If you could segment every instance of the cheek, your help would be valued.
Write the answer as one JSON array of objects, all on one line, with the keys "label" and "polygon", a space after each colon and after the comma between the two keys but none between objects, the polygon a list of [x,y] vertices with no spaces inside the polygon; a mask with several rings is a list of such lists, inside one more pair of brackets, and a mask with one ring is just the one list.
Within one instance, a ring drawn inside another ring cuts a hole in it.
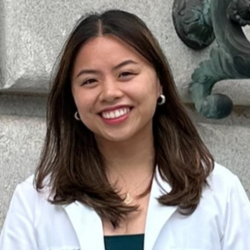
[{"label": "cheek", "polygon": [[147,81],[147,85],[146,83],[143,88],[141,89],[142,97],[143,95],[145,100],[146,98],[146,97],[151,100],[154,101],[156,101],[161,93],[161,89],[158,83],[153,79],[151,80],[153,81]]},{"label": "cheek", "polygon": [[85,114],[87,110],[91,108],[94,105],[91,105],[91,99],[89,98],[85,95],[76,94],[74,95],[73,95],[76,107],[77,107],[78,112],[79,112],[83,115]]},{"label": "cheek", "polygon": [[158,79],[157,84],[157,97],[159,97],[163,92],[162,91],[162,87]]}]

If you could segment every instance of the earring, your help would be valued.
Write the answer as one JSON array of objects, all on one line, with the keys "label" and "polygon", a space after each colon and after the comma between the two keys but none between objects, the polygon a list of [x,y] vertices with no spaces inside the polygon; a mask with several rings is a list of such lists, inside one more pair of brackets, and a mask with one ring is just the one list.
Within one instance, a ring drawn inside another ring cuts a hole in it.
[{"label": "earring", "polygon": [[158,105],[163,105],[165,103],[166,99],[166,97],[162,94],[161,94],[158,99],[157,102]]},{"label": "earring", "polygon": [[79,114],[77,110],[74,115],[74,118],[78,121],[80,121],[81,120]]}]

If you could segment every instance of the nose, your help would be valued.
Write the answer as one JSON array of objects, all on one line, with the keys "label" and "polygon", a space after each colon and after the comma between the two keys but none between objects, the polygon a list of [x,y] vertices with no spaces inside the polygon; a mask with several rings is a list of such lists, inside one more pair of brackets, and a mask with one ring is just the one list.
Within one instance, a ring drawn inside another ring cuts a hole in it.
[{"label": "nose", "polygon": [[113,102],[117,99],[121,98],[123,95],[123,93],[121,89],[120,88],[119,82],[113,79],[107,79],[109,80],[105,80],[102,84],[102,88],[100,96],[100,100],[103,102]]}]

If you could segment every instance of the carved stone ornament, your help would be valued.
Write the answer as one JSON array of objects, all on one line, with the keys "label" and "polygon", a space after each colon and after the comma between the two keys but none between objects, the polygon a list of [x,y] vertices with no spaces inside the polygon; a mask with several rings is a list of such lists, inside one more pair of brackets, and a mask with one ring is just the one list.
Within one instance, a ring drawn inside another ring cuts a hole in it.
[{"label": "carved stone ornament", "polygon": [[205,31],[208,33],[209,27],[214,31],[209,34],[214,34],[218,45],[210,50],[210,59],[200,63],[199,67],[193,72],[192,79],[189,88],[191,98],[198,112],[209,118],[221,119],[227,116],[231,113],[233,106],[233,102],[228,96],[221,94],[212,94],[212,89],[216,82],[226,79],[245,79],[250,78],[250,43],[247,39],[241,27],[250,23],[250,0],[175,0],[173,8],[173,18],[176,30],[179,36],[185,44],[194,49],[200,49],[210,44],[212,40],[211,36],[200,36],[201,33]]}]

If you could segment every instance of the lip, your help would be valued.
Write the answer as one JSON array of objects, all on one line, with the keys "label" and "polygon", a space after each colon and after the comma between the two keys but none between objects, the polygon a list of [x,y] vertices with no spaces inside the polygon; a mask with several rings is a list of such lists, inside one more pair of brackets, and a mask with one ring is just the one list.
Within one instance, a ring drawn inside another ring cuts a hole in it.
[{"label": "lip", "polygon": [[101,115],[102,112],[107,112],[112,111],[123,108],[129,108],[131,111],[132,107],[133,106],[127,105],[120,105],[116,106],[103,109],[99,112],[97,113]]},{"label": "lip", "polygon": [[[117,106],[104,109],[100,112],[99,113],[100,116],[103,121],[104,122],[109,125],[118,125],[122,123],[127,120],[130,115],[132,108],[131,106],[125,105],[121,105]],[[122,109],[123,108],[129,108],[130,111],[124,115],[120,117],[111,119],[105,119],[102,115],[101,113],[104,112],[108,112],[113,111],[118,109]]]}]

